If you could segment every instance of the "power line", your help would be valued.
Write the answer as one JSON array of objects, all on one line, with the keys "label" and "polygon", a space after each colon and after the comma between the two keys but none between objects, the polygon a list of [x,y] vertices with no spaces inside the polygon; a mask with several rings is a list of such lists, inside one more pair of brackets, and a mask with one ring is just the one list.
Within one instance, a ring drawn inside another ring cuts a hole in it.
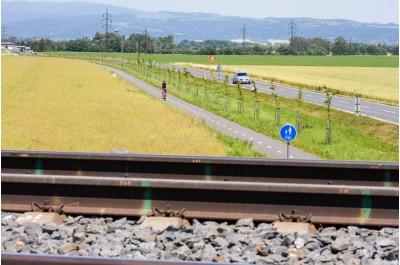
[{"label": "power line", "polygon": [[246,30],[246,24],[244,24],[242,29],[241,30],[241,35],[240,35],[242,38],[242,48],[244,49],[246,38],[246,37],[248,34],[248,32]]},{"label": "power line", "polygon": [[352,38],[350,38],[350,51],[351,53],[352,45]]},{"label": "power line", "polygon": [[2,41],[6,41],[7,27],[3,26],[1,26],[1,39]]},{"label": "power line", "polygon": [[172,42],[171,46],[172,54],[174,54],[174,45],[175,37],[176,33],[174,31],[172,34]]},{"label": "power line", "polygon": [[108,13],[108,9],[106,9],[106,13],[104,14],[103,15],[103,20],[102,18],[101,22],[106,24],[103,24],[103,28],[105,28],[105,51],[107,54],[108,50],[108,29],[111,29],[111,27],[110,23],[112,23],[111,16],[112,15]]},{"label": "power line", "polygon": [[147,29],[145,29],[143,33],[144,33],[145,43],[145,53],[147,56],[147,45],[148,41],[147,34]]},{"label": "power line", "polygon": [[289,33],[291,37],[292,40],[294,36],[295,35],[297,30],[296,25],[293,21],[293,19],[290,24],[289,22]]}]

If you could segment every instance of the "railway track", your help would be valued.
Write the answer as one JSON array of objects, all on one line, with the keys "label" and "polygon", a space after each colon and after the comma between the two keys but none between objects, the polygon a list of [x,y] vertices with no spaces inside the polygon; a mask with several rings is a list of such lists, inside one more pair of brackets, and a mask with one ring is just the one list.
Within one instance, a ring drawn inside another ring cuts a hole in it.
[{"label": "railway track", "polygon": [[123,154],[46,152],[34,151],[4,151],[2,153],[2,211],[12,211],[21,212],[30,211],[32,202],[41,203],[47,200],[52,206],[64,205],[64,211],[69,214],[88,214],[122,216],[138,216],[152,213],[153,208],[179,211],[184,208],[186,218],[232,220],[251,217],[256,221],[276,221],[280,213],[288,215],[295,209],[296,215],[305,216],[312,214],[311,222],[316,223],[329,224],[377,226],[398,226],[399,207],[398,176],[398,163],[368,162],[280,160],[233,158],[228,158]]},{"label": "railway track", "polygon": [[[216,264],[211,262],[175,261],[166,261],[148,260],[126,259],[111,258],[97,257],[70,257],[66,256],[46,255],[31,255],[21,254],[1,253],[1,260],[2,264],[13,265],[80,265],[192,265],[196,264],[207,265],[214,265]],[[218,263],[222,265],[224,264]]]}]

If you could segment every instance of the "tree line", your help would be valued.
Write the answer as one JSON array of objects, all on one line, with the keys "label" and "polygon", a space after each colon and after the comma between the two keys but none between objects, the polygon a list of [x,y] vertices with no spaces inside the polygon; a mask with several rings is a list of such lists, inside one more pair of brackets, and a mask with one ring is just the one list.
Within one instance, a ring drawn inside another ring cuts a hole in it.
[{"label": "tree line", "polygon": [[288,44],[284,44],[277,46],[266,45],[251,43],[237,43],[226,40],[213,40],[197,41],[183,40],[176,44],[174,42],[174,37],[170,35],[163,37],[154,38],[146,34],[132,34],[126,37],[111,32],[106,35],[97,32],[93,38],[84,37],[73,40],[68,40],[54,41],[46,38],[36,39],[30,39],[17,41],[17,45],[23,45],[30,46],[35,52],[55,51],[94,52],[115,52],[161,54],[171,54],[175,53],[184,54],[215,55],[274,55],[274,54],[287,55],[385,55],[389,53],[395,55],[399,54],[399,44],[378,44],[355,42],[348,40],[342,36],[335,38],[333,42],[320,38],[312,38],[294,37],[290,39]]}]

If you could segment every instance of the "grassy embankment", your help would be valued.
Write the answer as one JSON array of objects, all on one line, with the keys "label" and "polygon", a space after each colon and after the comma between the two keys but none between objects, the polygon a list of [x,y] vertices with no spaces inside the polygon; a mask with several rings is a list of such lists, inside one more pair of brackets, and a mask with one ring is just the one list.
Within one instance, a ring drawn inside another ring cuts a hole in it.
[{"label": "grassy embankment", "polygon": [[[361,94],[363,99],[373,100],[398,105],[399,99],[399,78],[398,74],[399,56],[256,56],[218,55],[216,63],[209,63],[207,55],[142,55],[142,58],[151,59],[159,63],[176,63],[210,70],[215,69],[217,64],[221,64],[224,72],[231,73],[244,70],[250,73],[253,78],[269,81],[291,86],[297,87],[301,86],[305,89],[321,91],[324,85],[329,88],[337,92],[337,94],[352,97],[356,94]],[[105,56],[105,53],[56,53],[65,56]],[[107,56],[116,58],[135,59],[137,54],[122,54],[114,53]]]},{"label": "grassy embankment", "polygon": [[[255,78],[287,85],[297,87],[301,86],[306,89],[320,91],[323,89],[323,85],[337,92],[337,94],[351,97],[357,94],[361,94],[364,99],[374,100],[398,105],[399,99],[399,77],[398,72],[399,60],[399,56],[257,56],[248,56],[236,57],[218,56],[220,63],[225,65],[224,72],[233,73],[237,71],[247,71]],[[191,63],[186,57],[182,56],[175,59],[176,62],[188,66],[211,70],[215,69],[215,65],[212,65],[205,60],[208,58],[189,58],[197,63]],[[172,57],[155,56],[155,60],[160,60],[166,62]]]},{"label": "grassy embankment", "polygon": [[[292,144],[296,147],[327,159],[346,160],[391,161],[398,161],[398,126],[380,121],[335,110],[331,110],[333,125],[333,142],[330,146],[325,144],[325,131],[327,112],[326,107],[318,106],[301,101],[283,98],[278,98],[278,103],[281,109],[281,125],[288,123],[296,124],[296,111],[302,111],[302,131]],[[169,92],[183,99],[259,132],[277,139],[281,139],[278,134],[280,126],[275,126],[275,99],[270,95],[258,93],[258,98],[260,106],[260,117],[256,120],[253,115],[254,105],[254,93],[243,89],[245,113],[239,113],[237,108],[238,100],[238,90],[230,86],[227,90],[219,83],[204,84],[204,80],[196,78],[190,78],[188,87],[183,76],[180,88],[178,90],[178,74],[171,72],[171,79],[167,72],[153,67],[152,71],[147,67],[138,67],[132,62],[113,62],[105,59],[102,63],[122,69],[158,87],[160,86],[161,80],[166,78],[169,85]],[[224,107],[224,95],[228,91],[231,102],[229,109]],[[204,96],[208,90],[208,97]],[[213,102],[216,97],[218,101]]]},{"label": "grassy embankment", "polygon": [[120,79],[98,66],[82,61],[64,59],[31,57],[26,56],[20,57],[7,56],[2,58],[2,149],[9,149],[99,152],[108,152],[112,149],[125,150],[136,153],[225,156],[261,156],[245,143],[234,140],[216,133],[199,122],[159,101],[146,95],[140,90]]},{"label": "grassy embankment", "polygon": [[[321,67],[309,66],[303,67],[281,66],[235,65],[225,67],[225,71],[231,73],[239,71],[245,71],[251,73],[251,77],[261,80],[293,86],[298,88],[300,86],[304,88],[323,92],[323,85],[333,90],[339,95],[349,96],[353,97],[356,94],[361,94],[363,99],[367,99],[394,104],[398,104],[399,94],[399,83],[398,68],[370,67]],[[210,70],[214,69],[214,66],[189,64],[185,63],[183,66]]]}]

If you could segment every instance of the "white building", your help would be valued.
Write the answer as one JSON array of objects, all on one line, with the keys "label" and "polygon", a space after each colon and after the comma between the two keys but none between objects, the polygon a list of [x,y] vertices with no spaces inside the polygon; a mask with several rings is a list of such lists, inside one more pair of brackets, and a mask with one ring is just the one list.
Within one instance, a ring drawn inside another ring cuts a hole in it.
[{"label": "white building", "polygon": [[1,50],[13,50],[14,48],[14,43],[12,42],[1,42]]},{"label": "white building", "polygon": [[273,46],[277,46],[285,44],[290,44],[290,41],[289,40],[275,39],[268,39],[267,42],[268,44]]}]

